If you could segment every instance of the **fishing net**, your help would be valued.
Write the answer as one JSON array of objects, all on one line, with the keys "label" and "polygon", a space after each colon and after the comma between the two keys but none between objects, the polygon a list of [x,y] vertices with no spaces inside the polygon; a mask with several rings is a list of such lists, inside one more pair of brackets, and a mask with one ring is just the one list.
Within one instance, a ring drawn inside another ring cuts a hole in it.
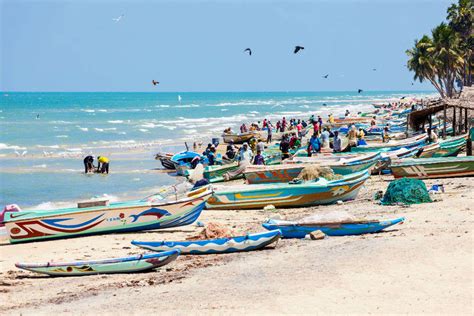
[{"label": "fishing net", "polygon": [[314,164],[313,165],[309,165],[303,168],[303,169],[300,173],[297,178],[299,179],[306,180],[314,180],[319,178],[320,177],[324,178],[327,180],[331,180],[340,179],[343,177],[339,175],[335,175],[332,169],[328,167]]},{"label": "fishing net", "polygon": [[407,204],[418,204],[423,203],[432,202],[424,182],[418,179],[403,178],[392,181],[388,187],[381,202],[383,205],[398,204],[396,203]]},{"label": "fishing net", "polygon": [[235,236],[235,232],[218,223],[209,222],[203,230],[197,234],[197,235],[186,238],[188,240],[202,240],[220,238],[231,237]]}]

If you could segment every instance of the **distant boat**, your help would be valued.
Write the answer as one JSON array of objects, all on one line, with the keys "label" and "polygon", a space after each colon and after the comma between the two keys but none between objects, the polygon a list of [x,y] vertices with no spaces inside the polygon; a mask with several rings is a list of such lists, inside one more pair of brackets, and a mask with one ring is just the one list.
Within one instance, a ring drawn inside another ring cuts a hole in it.
[{"label": "distant boat", "polygon": [[175,260],[179,254],[179,250],[172,250],[164,252],[136,255],[127,257],[88,261],[78,261],[67,263],[58,263],[54,262],[40,263],[17,263],[14,265],[18,268],[38,273],[45,274],[52,276],[82,276],[98,274],[134,273],[149,271],[165,265]]},{"label": "distant boat", "polygon": [[342,179],[330,181],[320,178],[316,180],[291,183],[263,184],[258,184],[233,187],[227,190],[215,190],[213,194],[208,200],[206,204],[206,209],[259,209],[271,204],[277,207],[300,207],[316,205],[331,204],[341,200],[343,201],[353,199],[357,196],[359,189],[368,178],[370,174],[366,171],[345,175]]},{"label": "distant boat", "polygon": [[254,137],[258,139],[262,137],[258,131],[253,131],[251,132],[242,133],[234,134],[228,134],[226,133],[222,134],[223,139],[224,143],[228,143],[232,142],[235,144],[242,144],[242,143],[250,141]]},{"label": "distant boat", "polygon": [[314,231],[318,230],[322,231],[325,235],[332,236],[336,236],[357,235],[378,232],[393,225],[404,222],[405,218],[401,217],[393,220],[377,221],[360,220],[333,222],[306,222],[275,220],[271,219],[261,225],[268,230],[279,229],[282,233],[283,238],[303,238],[308,234]]},{"label": "distant boat", "polygon": [[278,229],[273,231],[234,237],[213,239],[189,241],[160,241],[156,242],[136,241],[132,241],[132,244],[149,250],[160,251],[179,250],[183,254],[194,254],[198,255],[203,254],[217,254],[239,252],[256,250],[261,249],[275,242],[280,239],[281,233]]}]

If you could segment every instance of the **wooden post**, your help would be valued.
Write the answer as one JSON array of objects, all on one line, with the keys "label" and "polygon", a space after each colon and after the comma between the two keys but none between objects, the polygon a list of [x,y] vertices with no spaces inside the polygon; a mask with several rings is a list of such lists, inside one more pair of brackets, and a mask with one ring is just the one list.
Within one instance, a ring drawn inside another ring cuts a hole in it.
[{"label": "wooden post", "polygon": [[456,108],[457,107],[453,106],[453,120],[452,124],[453,130],[453,136],[456,136],[456,122],[457,124],[456,119]]},{"label": "wooden post", "polygon": [[464,117],[465,121],[464,126],[464,131],[465,133],[469,131],[468,122],[468,110],[467,108],[463,109],[465,110],[465,114]]},{"label": "wooden post", "polygon": [[443,139],[446,139],[446,135],[447,121],[447,108],[446,104],[444,104],[443,115],[444,113],[444,118],[443,135]]},{"label": "wooden post", "polygon": [[429,124],[428,133],[428,141],[431,142],[432,140],[431,134],[432,132],[432,117],[431,113],[428,117]]},{"label": "wooden post", "polygon": [[462,108],[460,108],[458,129],[457,131],[459,135],[460,134],[462,133],[463,125],[463,113]]}]

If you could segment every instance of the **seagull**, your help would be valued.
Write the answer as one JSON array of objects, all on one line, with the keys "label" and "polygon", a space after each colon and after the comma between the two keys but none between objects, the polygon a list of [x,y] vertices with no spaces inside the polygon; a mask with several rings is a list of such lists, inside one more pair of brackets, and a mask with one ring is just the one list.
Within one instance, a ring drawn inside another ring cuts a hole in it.
[{"label": "seagull", "polygon": [[155,87],[158,83],[159,85],[159,82],[154,80],[152,80],[152,83]]},{"label": "seagull", "polygon": [[119,17],[111,19],[114,21],[117,22],[121,21],[121,20],[124,16],[124,14],[120,15]]},{"label": "seagull", "polygon": [[376,71],[378,69],[374,68],[373,67],[372,71]]},{"label": "seagull", "polygon": [[325,74],[327,75],[322,76],[322,78],[327,79],[329,75],[330,74]]},{"label": "seagull", "polygon": [[252,54],[252,52],[250,48],[246,48],[244,51],[244,52],[248,52],[249,56],[253,55]]},{"label": "seagull", "polygon": [[304,50],[304,47],[300,46],[295,46],[294,53],[295,54],[299,52],[300,50]]},{"label": "seagull", "polygon": [[358,89],[358,92],[359,94],[364,91],[362,89]]}]

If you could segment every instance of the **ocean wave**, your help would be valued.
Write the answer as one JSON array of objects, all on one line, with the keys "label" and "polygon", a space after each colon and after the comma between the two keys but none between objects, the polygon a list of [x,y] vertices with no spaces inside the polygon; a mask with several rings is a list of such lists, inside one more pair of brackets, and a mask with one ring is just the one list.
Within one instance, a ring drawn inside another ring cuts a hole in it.
[{"label": "ocean wave", "polygon": [[155,105],[156,108],[168,108],[171,106],[167,104],[161,104],[159,105]]},{"label": "ocean wave", "polygon": [[138,130],[145,133],[150,131],[147,129],[140,129]]},{"label": "ocean wave", "polygon": [[70,136],[66,135],[57,135],[56,138],[67,138]]},{"label": "ocean wave", "polygon": [[201,106],[197,104],[189,104],[187,105],[180,105],[174,106],[177,108],[197,108]]},{"label": "ocean wave", "polygon": [[85,127],[75,126],[80,130],[86,132],[89,130],[87,127]]},{"label": "ocean wave", "polygon": [[107,123],[114,124],[120,124],[125,122],[122,120],[110,120],[106,122],[109,122]]},{"label": "ocean wave", "polygon": [[95,110],[91,109],[81,109],[82,112],[91,113],[95,113]]},{"label": "ocean wave", "polygon": [[3,143],[0,143],[0,150],[24,150],[27,148],[25,147],[15,145],[11,145]]}]

